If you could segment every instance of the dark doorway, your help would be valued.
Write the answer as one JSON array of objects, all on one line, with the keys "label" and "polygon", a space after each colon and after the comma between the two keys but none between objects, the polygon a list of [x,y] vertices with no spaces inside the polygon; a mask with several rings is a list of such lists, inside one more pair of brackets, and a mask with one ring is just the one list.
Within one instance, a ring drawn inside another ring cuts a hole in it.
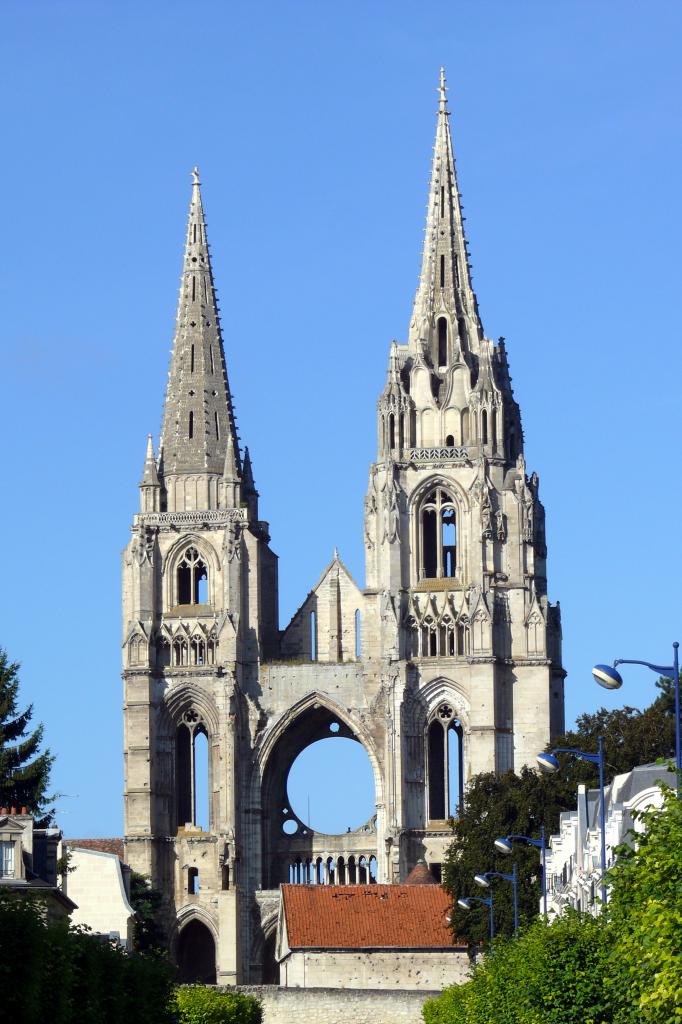
[{"label": "dark doorway", "polygon": [[276,929],[274,929],[269,936],[265,939],[263,957],[262,982],[266,985],[279,985],[280,977],[279,964],[275,958],[276,936]]},{"label": "dark doorway", "polygon": [[191,920],[180,933],[178,941],[178,953],[177,958],[181,983],[216,984],[215,944],[211,933],[205,925],[197,920]]}]

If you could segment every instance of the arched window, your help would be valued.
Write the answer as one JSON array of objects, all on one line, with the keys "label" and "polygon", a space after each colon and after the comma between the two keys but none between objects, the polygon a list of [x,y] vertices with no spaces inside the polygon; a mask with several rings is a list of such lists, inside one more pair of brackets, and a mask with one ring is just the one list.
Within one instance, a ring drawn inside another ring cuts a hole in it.
[{"label": "arched window", "polygon": [[468,408],[462,411],[461,426],[462,443],[465,444],[469,443],[470,439],[469,432],[470,434],[470,413]]},{"label": "arched window", "polygon": [[188,436],[189,440],[193,438],[194,428],[194,414],[192,410],[189,413]]},{"label": "arched window", "polygon": [[157,654],[157,666],[162,668],[170,666],[171,662],[171,648],[169,639],[164,634],[158,639],[156,648]]},{"label": "arched window", "polygon": [[420,555],[419,578],[448,578],[456,575],[457,559],[456,509],[453,499],[442,487],[430,492],[422,504],[419,517],[420,541]]},{"label": "arched window", "polygon": [[195,547],[189,547],[184,553],[177,570],[177,604],[181,605],[208,604],[208,576],[206,564]]},{"label": "arched window", "polygon": [[438,336],[438,366],[441,367],[447,366],[448,360],[448,326],[447,321],[444,317],[440,317],[437,322]]},{"label": "arched window", "polygon": [[446,442],[445,440],[446,447],[454,447],[454,435],[450,434],[446,436]]},{"label": "arched window", "polygon": [[193,708],[184,713],[182,720],[176,731],[176,806],[178,827],[191,824],[206,830],[210,829],[209,786],[209,747],[207,730],[198,712]]},{"label": "arched window", "polygon": [[395,418],[392,413],[389,417],[389,446],[392,451],[395,447]]},{"label": "arched window", "polygon": [[440,259],[440,287],[443,288],[445,287],[445,256],[441,254]]},{"label": "arched window", "polygon": [[488,419],[487,412],[484,408],[481,413],[481,443],[485,445],[488,443]]},{"label": "arched window", "polygon": [[447,704],[441,704],[428,728],[427,735],[428,771],[428,816],[430,820],[443,820],[457,815],[463,787],[463,732],[461,723],[455,716],[453,708]]},{"label": "arched window", "polygon": [[317,618],[316,613],[313,609],[310,614],[310,638],[311,660],[316,662],[317,658]]},{"label": "arched window", "polygon": [[493,448],[497,448],[498,435],[497,428],[497,411],[493,409],[491,416],[492,442]]}]

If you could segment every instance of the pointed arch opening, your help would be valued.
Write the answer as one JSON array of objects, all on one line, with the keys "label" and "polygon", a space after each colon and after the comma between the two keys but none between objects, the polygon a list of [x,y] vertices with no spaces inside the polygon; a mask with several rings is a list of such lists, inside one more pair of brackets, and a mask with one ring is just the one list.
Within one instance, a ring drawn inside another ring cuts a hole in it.
[{"label": "pointed arch opening", "polygon": [[205,723],[197,710],[190,708],[183,715],[176,729],[175,744],[176,820],[177,828],[189,825],[200,828],[204,831],[210,831],[210,765],[208,732]]},{"label": "pointed arch opening", "polygon": [[427,798],[428,816],[430,821],[441,821],[457,816],[463,790],[463,731],[461,722],[455,715],[453,707],[449,704],[443,703],[439,707],[427,727],[427,759],[428,777]]},{"label": "pointed arch opening", "polygon": [[209,603],[208,590],[208,566],[196,547],[190,546],[184,552],[178,564],[176,576],[177,605],[205,605]]},{"label": "pointed arch opening", "polygon": [[453,498],[445,488],[437,487],[426,496],[418,512],[419,534],[419,578],[451,578],[457,574],[457,521],[456,506]]},{"label": "pointed arch opening", "polygon": [[481,443],[485,445],[488,443],[488,412],[484,409],[481,413]]},{"label": "pointed arch opening", "polygon": [[187,984],[199,984],[216,985],[216,957],[215,942],[210,930],[204,923],[197,919],[193,919],[187,923],[181,931],[178,939],[177,954],[178,967],[181,982]]},{"label": "pointed arch opening", "polygon": [[[316,692],[287,714],[262,753],[264,760],[259,799],[263,817],[263,887],[272,888],[287,880],[322,884],[354,884],[347,879],[351,857],[356,868],[359,856],[364,856],[366,867],[371,868],[371,857],[378,857],[376,811],[382,800],[382,780],[380,766],[370,738],[362,734],[347,721],[344,710],[330,703],[323,694]],[[330,849],[336,851],[330,859]]]},{"label": "pointed arch opening", "polygon": [[448,323],[446,317],[440,317],[437,322],[438,342],[438,367],[446,367],[448,364]]}]

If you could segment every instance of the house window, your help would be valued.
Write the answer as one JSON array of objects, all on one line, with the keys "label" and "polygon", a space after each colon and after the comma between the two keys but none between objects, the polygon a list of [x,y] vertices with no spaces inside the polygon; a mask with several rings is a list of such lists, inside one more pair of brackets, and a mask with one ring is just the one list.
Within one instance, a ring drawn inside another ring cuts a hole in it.
[{"label": "house window", "polygon": [[208,604],[208,578],[207,567],[196,548],[190,546],[184,553],[177,570],[177,604],[181,605]]},{"label": "house window", "polygon": [[419,578],[448,578],[456,575],[457,557],[456,511],[454,502],[450,495],[443,488],[437,488],[426,497],[422,504],[419,515],[420,551]]},{"label": "house window", "polygon": [[3,841],[0,841],[0,877],[9,878],[14,878],[15,874],[14,845],[13,841]]}]

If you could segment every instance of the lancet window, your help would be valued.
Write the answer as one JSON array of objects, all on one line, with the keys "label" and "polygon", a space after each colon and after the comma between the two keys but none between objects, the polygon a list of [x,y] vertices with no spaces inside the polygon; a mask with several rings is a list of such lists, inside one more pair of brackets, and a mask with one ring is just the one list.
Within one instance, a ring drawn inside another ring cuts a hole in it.
[{"label": "lancet window", "polygon": [[451,705],[443,702],[437,710],[427,729],[427,738],[428,792],[427,796],[429,820],[438,821],[457,816],[463,789],[463,731],[462,726]]},{"label": "lancet window", "polygon": [[457,564],[457,527],[455,502],[445,489],[439,487],[430,492],[422,503],[419,512],[418,525],[420,542],[419,547],[419,578],[447,578],[456,576]]},{"label": "lancet window", "polygon": [[202,743],[208,745],[208,731],[198,711],[191,708],[184,713],[176,731],[176,791],[177,825],[180,827],[188,824],[199,825],[198,817],[203,804],[207,803],[209,789],[208,780],[208,765],[199,763],[205,759],[197,756],[198,746]]},{"label": "lancet window", "polygon": [[196,548],[191,545],[184,553],[177,569],[177,603],[181,605],[208,604],[208,574],[207,565]]}]

